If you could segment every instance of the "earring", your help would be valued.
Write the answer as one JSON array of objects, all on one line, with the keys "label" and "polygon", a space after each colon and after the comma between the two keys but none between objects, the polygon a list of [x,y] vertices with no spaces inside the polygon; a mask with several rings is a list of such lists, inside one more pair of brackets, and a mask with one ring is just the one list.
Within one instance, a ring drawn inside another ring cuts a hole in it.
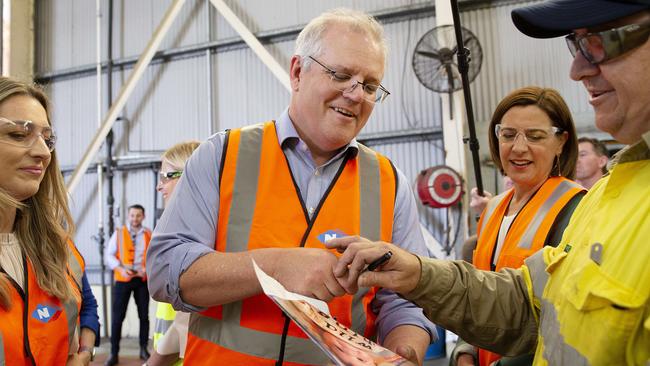
[{"label": "earring", "polygon": [[555,176],[561,177],[562,175],[560,166],[560,162],[559,155],[560,154],[556,155],[556,164],[555,164],[557,167],[557,175]]}]

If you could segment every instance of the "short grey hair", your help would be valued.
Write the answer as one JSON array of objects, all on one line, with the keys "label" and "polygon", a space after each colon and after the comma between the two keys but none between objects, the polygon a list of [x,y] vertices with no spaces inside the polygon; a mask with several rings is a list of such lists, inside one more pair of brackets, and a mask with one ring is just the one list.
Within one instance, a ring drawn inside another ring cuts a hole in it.
[{"label": "short grey hair", "polygon": [[379,47],[386,63],[388,51],[387,43],[385,39],[382,25],[372,16],[363,12],[347,8],[335,8],[325,12],[310,21],[300,33],[296,40],[294,54],[302,57],[304,68],[308,68],[312,61],[307,56],[318,56],[322,54],[323,50],[322,38],[328,27],[334,24],[346,25],[351,29],[369,35]]}]

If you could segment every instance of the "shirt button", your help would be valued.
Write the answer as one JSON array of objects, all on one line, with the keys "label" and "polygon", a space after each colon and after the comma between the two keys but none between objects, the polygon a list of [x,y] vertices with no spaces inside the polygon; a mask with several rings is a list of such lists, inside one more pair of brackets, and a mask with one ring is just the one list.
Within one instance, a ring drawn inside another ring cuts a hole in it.
[{"label": "shirt button", "polygon": [[320,171],[318,169],[316,170],[315,170],[314,174],[315,176],[319,176],[320,175]]},{"label": "shirt button", "polygon": [[308,210],[308,212],[311,216],[314,212],[316,210],[312,207],[311,206]]}]

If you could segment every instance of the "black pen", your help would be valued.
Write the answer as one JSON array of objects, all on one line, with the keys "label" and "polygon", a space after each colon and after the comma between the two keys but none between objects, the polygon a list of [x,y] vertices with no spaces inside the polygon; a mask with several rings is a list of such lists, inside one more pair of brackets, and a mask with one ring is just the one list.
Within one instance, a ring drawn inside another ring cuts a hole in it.
[{"label": "black pen", "polygon": [[367,271],[373,271],[385,263],[392,257],[393,254],[390,250],[383,255],[379,258],[373,261],[364,269],[359,273],[363,273]]}]

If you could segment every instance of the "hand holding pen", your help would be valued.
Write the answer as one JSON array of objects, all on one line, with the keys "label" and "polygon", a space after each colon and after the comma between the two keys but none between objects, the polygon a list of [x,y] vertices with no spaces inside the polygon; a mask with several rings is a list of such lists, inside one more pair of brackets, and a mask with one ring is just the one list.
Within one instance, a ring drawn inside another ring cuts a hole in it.
[{"label": "hand holding pen", "polygon": [[353,285],[364,287],[383,287],[402,293],[407,293],[414,289],[420,278],[421,265],[417,256],[392,244],[384,242],[374,242],[358,236],[351,236],[329,240],[325,243],[328,248],[334,248],[344,254],[339,259],[333,270],[335,277],[339,278],[340,282],[346,283],[351,290]]},{"label": "hand holding pen", "polygon": [[390,250],[383,255],[377,259],[373,261],[365,268],[359,273],[362,274],[367,271],[374,271],[379,267],[385,263],[391,258],[393,253]]}]

